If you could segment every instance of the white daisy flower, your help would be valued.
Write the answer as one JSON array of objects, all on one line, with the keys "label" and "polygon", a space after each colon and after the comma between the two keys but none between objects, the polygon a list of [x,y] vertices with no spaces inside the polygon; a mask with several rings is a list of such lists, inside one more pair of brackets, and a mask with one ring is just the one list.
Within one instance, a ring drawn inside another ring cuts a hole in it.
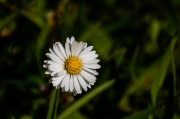
[{"label": "white daisy flower", "polygon": [[83,42],[77,42],[73,36],[70,38],[72,39],[66,38],[65,49],[59,41],[54,44],[52,50],[51,48],[49,49],[50,53],[48,53],[45,55],[51,59],[49,60],[45,60],[44,63],[43,67],[49,69],[44,73],[46,74],[50,74],[52,77],[49,82],[53,84],[54,87],[58,88],[62,88],[63,93],[64,92],[73,92],[74,95],[81,94],[82,92],[82,88],[85,92],[86,91],[96,82],[96,77],[94,76],[99,74],[98,73],[95,69],[99,69],[101,66],[97,64],[100,60],[95,58],[99,57],[97,53],[96,55],[96,51],[90,51],[94,48],[91,46],[87,47],[87,43]]}]

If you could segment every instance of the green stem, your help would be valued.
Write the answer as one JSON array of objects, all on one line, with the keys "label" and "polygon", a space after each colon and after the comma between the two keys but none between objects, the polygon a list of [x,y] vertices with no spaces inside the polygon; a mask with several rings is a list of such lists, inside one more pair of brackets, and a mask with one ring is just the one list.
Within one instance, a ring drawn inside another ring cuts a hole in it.
[{"label": "green stem", "polygon": [[174,37],[172,40],[171,46],[170,47],[170,51],[172,63],[172,66],[173,78],[174,92],[174,97],[176,97],[176,71],[174,59],[173,53],[175,44],[177,39],[177,37]]},{"label": "green stem", "polygon": [[60,92],[60,91],[59,88],[56,94],[56,103],[55,101],[56,105],[55,103],[54,115],[54,119],[57,119],[57,111],[59,102]]},{"label": "green stem", "polygon": [[171,50],[171,55],[172,65],[173,77],[174,91],[174,97],[176,97],[176,72],[174,59],[173,52]]},{"label": "green stem", "polygon": [[52,94],[50,101],[49,107],[47,115],[47,118],[45,119],[56,119],[57,110],[59,98],[59,90],[54,88]]}]

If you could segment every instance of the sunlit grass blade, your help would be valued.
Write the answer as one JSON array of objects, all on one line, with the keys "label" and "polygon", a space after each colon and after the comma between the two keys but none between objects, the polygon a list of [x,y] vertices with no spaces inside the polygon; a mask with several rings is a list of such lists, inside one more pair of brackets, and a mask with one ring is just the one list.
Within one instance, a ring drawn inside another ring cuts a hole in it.
[{"label": "sunlit grass blade", "polygon": [[83,97],[78,100],[71,105],[60,114],[57,119],[64,119],[73,112],[78,109],[86,103],[92,98],[96,95],[100,93],[108,88],[114,84],[115,80],[111,80],[109,81],[108,81],[98,87],[94,89]]},{"label": "sunlit grass blade", "polygon": [[170,59],[170,57],[169,52],[165,52],[165,53],[161,58],[161,59],[159,63],[159,67],[157,71],[155,76],[153,77],[153,81],[151,87],[151,96],[153,105],[156,105],[156,101],[159,90],[162,85],[163,82],[166,75],[167,70],[169,65]]},{"label": "sunlit grass blade", "polygon": [[136,113],[126,117],[120,119],[143,119],[147,118],[147,117],[158,109],[160,108],[157,107],[154,107],[147,109]]},{"label": "sunlit grass blade", "polygon": [[58,90],[54,88],[51,96],[50,99],[49,107],[46,119],[55,119],[53,118],[54,116],[55,107],[56,101],[56,96],[58,91],[56,91]]}]

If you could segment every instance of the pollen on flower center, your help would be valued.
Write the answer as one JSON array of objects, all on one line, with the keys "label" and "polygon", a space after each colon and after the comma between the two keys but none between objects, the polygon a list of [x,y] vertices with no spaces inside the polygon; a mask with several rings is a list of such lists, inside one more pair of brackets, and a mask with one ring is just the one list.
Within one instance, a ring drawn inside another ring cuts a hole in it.
[{"label": "pollen on flower center", "polygon": [[82,66],[82,62],[79,58],[75,57],[71,57],[67,59],[66,58],[65,64],[65,68],[69,74],[70,73],[72,75],[79,74],[79,73],[81,70]]}]

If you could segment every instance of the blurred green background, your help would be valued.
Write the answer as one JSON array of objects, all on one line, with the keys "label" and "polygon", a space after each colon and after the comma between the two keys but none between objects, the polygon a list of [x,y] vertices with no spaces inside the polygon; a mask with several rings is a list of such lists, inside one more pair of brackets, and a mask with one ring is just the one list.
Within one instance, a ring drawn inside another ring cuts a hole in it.
[{"label": "blurred green background", "polygon": [[[180,0],[152,0],[150,1],[140,0],[54,0],[0,0],[0,80],[0,119],[51,119],[55,118],[60,119],[146,119],[180,119],[180,36]],[[98,70],[99,75],[95,84],[90,90],[74,97],[71,93],[58,93],[60,99],[54,100],[55,89],[52,85],[48,83],[50,76],[44,74],[45,70],[42,66],[43,62],[47,58],[45,55],[55,42],[59,41],[64,45],[66,38],[74,36],[77,41],[84,41],[93,46],[99,55],[101,69]],[[56,114],[57,116],[51,115],[51,112]],[[57,111],[52,110],[56,107]]]}]

